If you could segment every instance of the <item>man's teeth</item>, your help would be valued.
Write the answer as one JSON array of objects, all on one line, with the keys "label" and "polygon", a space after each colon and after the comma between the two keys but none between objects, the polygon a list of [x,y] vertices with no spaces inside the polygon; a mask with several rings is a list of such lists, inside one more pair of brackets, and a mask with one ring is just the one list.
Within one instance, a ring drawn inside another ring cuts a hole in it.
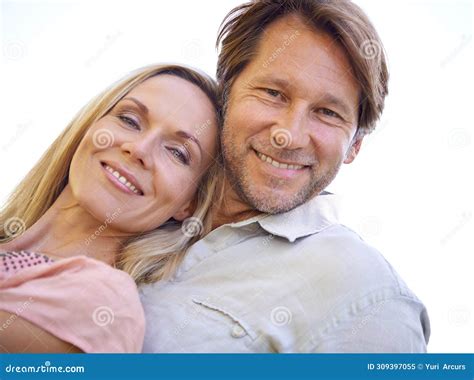
[{"label": "man's teeth", "polygon": [[297,165],[282,163],[275,160],[259,152],[257,152],[258,157],[263,161],[269,163],[275,167],[284,169],[299,170],[304,168],[304,166],[302,165]]},{"label": "man's teeth", "polygon": [[111,173],[114,177],[116,177],[119,181],[120,182],[126,186],[136,194],[140,195],[140,191],[136,189],[136,187],[128,181],[126,177],[122,176],[120,173],[109,166],[107,165],[105,165],[105,169]]}]

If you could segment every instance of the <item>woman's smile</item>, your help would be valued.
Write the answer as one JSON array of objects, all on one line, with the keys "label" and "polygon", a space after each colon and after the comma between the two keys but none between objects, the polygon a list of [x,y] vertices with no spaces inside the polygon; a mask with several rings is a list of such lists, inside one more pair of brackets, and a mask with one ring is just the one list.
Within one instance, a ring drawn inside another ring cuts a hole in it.
[{"label": "woman's smile", "polygon": [[123,167],[103,162],[100,163],[104,171],[106,176],[113,185],[120,190],[128,194],[134,195],[143,196],[144,194],[139,185],[137,180],[133,176],[132,174]]}]

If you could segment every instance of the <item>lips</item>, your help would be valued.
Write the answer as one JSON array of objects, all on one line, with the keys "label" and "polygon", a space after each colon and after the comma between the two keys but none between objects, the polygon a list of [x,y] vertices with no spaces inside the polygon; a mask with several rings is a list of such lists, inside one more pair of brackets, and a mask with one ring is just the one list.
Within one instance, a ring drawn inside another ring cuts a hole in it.
[{"label": "lips", "polygon": [[143,191],[135,177],[126,169],[120,165],[111,163],[101,162],[101,164],[105,170],[111,174],[119,183],[128,189],[133,193],[140,196],[144,195]]}]

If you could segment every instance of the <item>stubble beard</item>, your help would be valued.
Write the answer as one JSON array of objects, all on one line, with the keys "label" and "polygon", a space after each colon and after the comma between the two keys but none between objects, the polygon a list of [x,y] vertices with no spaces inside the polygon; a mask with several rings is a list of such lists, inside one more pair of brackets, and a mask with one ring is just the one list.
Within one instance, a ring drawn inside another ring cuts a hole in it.
[{"label": "stubble beard", "polygon": [[275,214],[283,213],[289,211],[306,202],[323,191],[335,178],[342,164],[342,160],[325,172],[321,174],[317,174],[318,164],[314,164],[310,170],[310,174],[308,182],[294,194],[289,194],[283,198],[280,192],[272,192],[271,190],[280,188],[289,180],[274,178],[269,178],[268,187],[270,191],[264,191],[255,184],[250,175],[249,169],[246,165],[246,157],[251,154],[245,146],[239,147],[231,141],[236,141],[225,122],[221,141],[226,178],[240,199],[254,209],[264,213]]}]

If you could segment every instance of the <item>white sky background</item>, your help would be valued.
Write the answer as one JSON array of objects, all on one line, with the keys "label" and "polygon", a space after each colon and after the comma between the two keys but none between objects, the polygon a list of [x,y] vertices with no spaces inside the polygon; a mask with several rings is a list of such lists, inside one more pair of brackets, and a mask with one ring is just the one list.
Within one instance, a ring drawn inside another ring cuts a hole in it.
[{"label": "white sky background", "polygon": [[[473,215],[473,186],[472,51],[472,3],[468,1],[402,1],[356,0],[373,21],[381,36],[388,54],[391,75],[389,96],[384,114],[377,131],[367,138],[359,156],[353,164],[345,166],[329,190],[340,194],[343,221],[379,249],[427,306],[433,324],[429,352],[474,352]],[[227,12],[242,1],[229,0],[221,1],[38,1],[1,1],[1,83],[0,161],[2,166],[0,202],[4,202],[7,196],[82,106],[104,88],[133,69],[155,62],[178,62],[190,64],[214,75],[216,62],[215,39],[219,24]]]}]

